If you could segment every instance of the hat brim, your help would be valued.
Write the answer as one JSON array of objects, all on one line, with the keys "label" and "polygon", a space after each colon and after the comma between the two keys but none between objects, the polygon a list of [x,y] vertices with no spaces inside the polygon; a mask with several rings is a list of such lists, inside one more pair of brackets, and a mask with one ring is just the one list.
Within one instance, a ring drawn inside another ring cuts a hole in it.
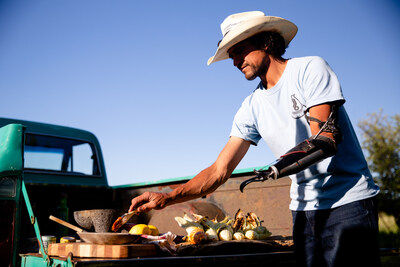
[{"label": "hat brim", "polygon": [[214,56],[209,59],[207,63],[209,65],[215,62],[223,60],[229,58],[227,51],[233,46],[238,43],[258,33],[265,31],[275,31],[281,34],[282,37],[284,38],[286,47],[287,47],[296,34],[298,30],[297,26],[293,23],[289,21],[282,18],[271,16],[264,16],[262,17],[258,17],[238,25],[224,36],[220,43],[216,52]]}]

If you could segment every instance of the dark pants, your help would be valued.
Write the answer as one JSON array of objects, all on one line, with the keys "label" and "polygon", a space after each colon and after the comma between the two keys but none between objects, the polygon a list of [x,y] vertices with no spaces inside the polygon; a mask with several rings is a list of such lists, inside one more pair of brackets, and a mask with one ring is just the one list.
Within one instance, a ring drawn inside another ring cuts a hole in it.
[{"label": "dark pants", "polygon": [[309,211],[293,211],[293,234],[296,258],[299,266],[315,267],[370,266],[380,266],[378,239],[378,217],[376,207],[375,198],[372,198],[347,204],[337,208],[325,210]]}]

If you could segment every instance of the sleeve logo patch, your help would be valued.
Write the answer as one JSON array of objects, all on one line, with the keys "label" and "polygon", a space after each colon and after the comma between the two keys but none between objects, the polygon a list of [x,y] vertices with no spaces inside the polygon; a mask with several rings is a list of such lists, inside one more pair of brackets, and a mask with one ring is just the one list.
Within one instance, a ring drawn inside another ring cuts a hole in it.
[{"label": "sleeve logo patch", "polygon": [[294,94],[291,95],[292,109],[291,108],[292,117],[295,119],[302,118],[300,117],[304,116],[306,110],[306,106],[300,102],[300,101]]}]

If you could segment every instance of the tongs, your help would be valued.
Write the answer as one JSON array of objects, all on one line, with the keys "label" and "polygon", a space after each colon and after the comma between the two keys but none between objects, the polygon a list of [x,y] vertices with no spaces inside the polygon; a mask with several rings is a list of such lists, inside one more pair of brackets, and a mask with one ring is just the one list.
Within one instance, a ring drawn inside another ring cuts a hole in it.
[{"label": "tongs", "polygon": [[[269,171],[269,167],[273,164],[269,165],[268,165],[258,170],[255,169],[253,170],[256,175],[256,176],[247,180],[243,181],[240,185],[240,190],[243,194],[243,189],[249,184],[253,182],[262,182],[272,178],[271,175],[271,171]],[[265,168],[267,168],[267,170],[262,170]]]}]

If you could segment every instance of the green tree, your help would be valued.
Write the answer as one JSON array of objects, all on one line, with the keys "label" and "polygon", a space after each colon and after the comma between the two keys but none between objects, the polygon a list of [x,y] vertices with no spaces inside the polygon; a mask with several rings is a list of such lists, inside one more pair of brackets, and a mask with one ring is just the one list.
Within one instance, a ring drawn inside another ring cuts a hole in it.
[{"label": "green tree", "polygon": [[379,210],[394,216],[397,224],[400,225],[400,115],[397,114],[390,117],[382,114],[382,110],[378,113],[368,114],[366,119],[360,121],[358,124],[362,131],[362,147],[366,153],[366,158],[374,179],[380,187],[381,191],[379,195]]}]

